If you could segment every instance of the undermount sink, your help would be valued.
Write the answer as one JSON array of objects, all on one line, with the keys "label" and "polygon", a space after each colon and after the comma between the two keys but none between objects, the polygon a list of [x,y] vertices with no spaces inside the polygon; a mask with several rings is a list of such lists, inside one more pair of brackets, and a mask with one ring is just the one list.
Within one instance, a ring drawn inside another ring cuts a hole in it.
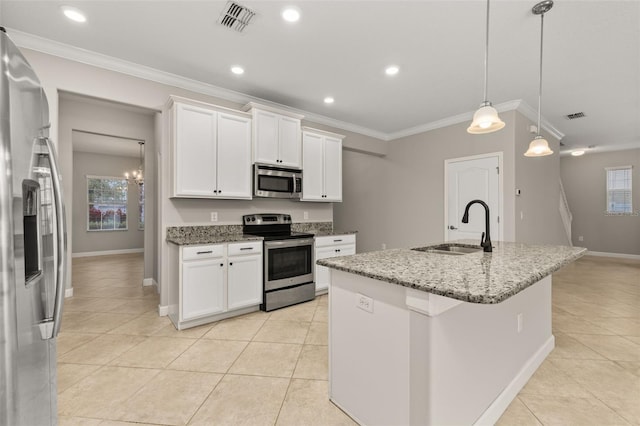
[{"label": "undermount sink", "polygon": [[411,250],[433,253],[451,255],[462,255],[466,254],[475,253],[483,250],[483,248],[479,246],[465,245],[453,243],[441,244],[438,245],[414,248]]}]

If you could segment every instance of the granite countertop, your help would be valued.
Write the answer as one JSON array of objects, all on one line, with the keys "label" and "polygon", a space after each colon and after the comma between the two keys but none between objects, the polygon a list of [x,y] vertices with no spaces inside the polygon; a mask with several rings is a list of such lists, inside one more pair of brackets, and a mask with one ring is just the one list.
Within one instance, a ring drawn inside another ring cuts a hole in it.
[{"label": "granite countertop", "polygon": [[[498,303],[512,296],[585,254],[587,249],[578,247],[522,244],[518,243],[494,242],[493,253],[478,252],[462,255],[451,255],[416,251],[409,249],[393,249],[318,260],[317,264],[339,270],[471,303],[491,304]],[[461,240],[454,243],[477,245],[477,241]]]},{"label": "granite countertop", "polygon": [[264,237],[243,235],[245,234],[230,234],[208,235],[204,235],[172,236],[168,236],[166,240],[177,245],[193,245],[212,244],[255,241],[262,241]]},{"label": "granite countertop", "polygon": [[356,231],[351,231],[331,230],[320,230],[316,232],[313,232],[315,237],[333,236],[338,235],[344,235],[355,234],[358,232]]}]

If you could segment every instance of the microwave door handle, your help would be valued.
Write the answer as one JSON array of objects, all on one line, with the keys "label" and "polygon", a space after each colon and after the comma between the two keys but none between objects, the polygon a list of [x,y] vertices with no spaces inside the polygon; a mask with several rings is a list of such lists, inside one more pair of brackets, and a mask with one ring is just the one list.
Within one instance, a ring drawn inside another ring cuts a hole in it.
[{"label": "microwave door handle", "polygon": [[62,315],[62,309],[64,301],[66,281],[66,259],[67,251],[65,210],[56,153],[52,141],[45,137],[40,139],[45,143],[48,151],[52,182],[57,234],[56,237],[57,244],[56,253],[56,273],[55,302],[52,321],[48,321],[42,324],[47,328],[46,333],[41,329],[43,339],[56,337],[60,330]]}]

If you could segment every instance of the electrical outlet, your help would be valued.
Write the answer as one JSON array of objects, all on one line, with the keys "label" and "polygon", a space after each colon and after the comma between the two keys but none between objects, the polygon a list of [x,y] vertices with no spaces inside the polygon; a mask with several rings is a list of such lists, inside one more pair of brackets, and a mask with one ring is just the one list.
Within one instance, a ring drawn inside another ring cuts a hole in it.
[{"label": "electrical outlet", "polygon": [[304,211],[303,214],[303,218],[304,220],[308,220],[309,219],[309,215],[308,211]]},{"label": "electrical outlet", "polygon": [[521,313],[520,312],[517,316],[517,331],[518,333],[522,332],[523,328],[523,314]]},{"label": "electrical outlet", "polygon": [[211,212],[211,222],[217,222],[218,220],[218,212]]},{"label": "electrical outlet", "polygon": [[364,295],[357,293],[356,296],[356,306],[361,309],[370,313],[373,313],[373,299]]},{"label": "electrical outlet", "polygon": [[579,235],[578,240],[582,242],[583,240],[584,242],[584,237],[582,236],[580,236]]},{"label": "electrical outlet", "polygon": [[382,243],[381,245],[381,249],[384,250],[386,250],[387,246],[386,247],[386,243]]}]

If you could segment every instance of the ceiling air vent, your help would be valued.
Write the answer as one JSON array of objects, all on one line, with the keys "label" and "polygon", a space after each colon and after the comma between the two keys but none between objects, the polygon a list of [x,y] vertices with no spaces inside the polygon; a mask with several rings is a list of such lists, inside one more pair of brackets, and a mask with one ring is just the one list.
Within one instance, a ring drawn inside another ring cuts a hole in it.
[{"label": "ceiling air vent", "polygon": [[565,116],[568,120],[572,120],[585,117],[586,116],[584,112],[579,112],[575,113],[569,114]]},{"label": "ceiling air vent", "polygon": [[223,26],[237,31],[242,32],[249,23],[255,14],[255,12],[250,9],[230,0],[226,5],[220,17],[219,23]]}]

